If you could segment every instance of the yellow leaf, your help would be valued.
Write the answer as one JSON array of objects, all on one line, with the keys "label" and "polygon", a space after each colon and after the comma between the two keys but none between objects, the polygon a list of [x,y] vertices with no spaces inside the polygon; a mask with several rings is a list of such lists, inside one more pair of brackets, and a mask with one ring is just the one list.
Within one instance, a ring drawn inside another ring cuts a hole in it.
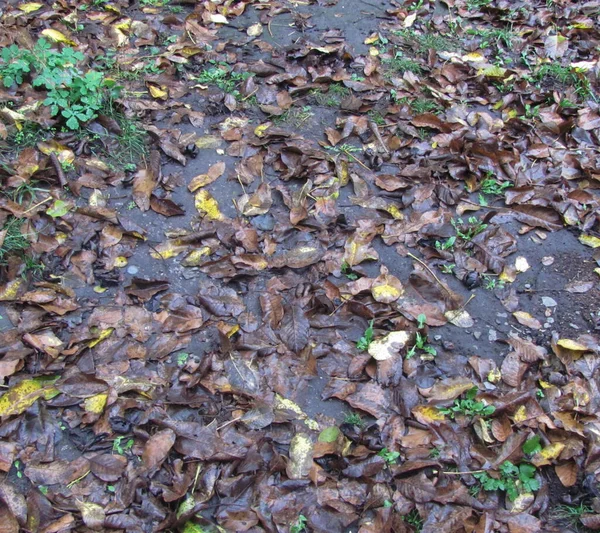
[{"label": "yellow leaf", "polygon": [[106,292],[107,288],[101,287],[103,286],[98,285],[93,288],[94,292],[99,293],[97,294],[101,294],[105,292]]},{"label": "yellow leaf", "polygon": [[524,405],[520,405],[515,412],[513,419],[515,423],[520,423],[525,421],[528,417],[526,409]]},{"label": "yellow leaf", "polygon": [[423,424],[427,425],[438,422],[444,421],[445,417],[436,407],[423,405],[418,405],[412,410],[413,414],[418,421]]},{"label": "yellow leaf", "polygon": [[396,300],[400,297],[402,293],[396,288],[390,285],[386,284],[372,287],[371,292],[374,299],[378,302],[390,303]]},{"label": "yellow leaf", "polygon": [[33,2],[27,2],[29,3],[24,3],[19,5],[18,8],[25,13],[29,14],[38,10],[44,6],[44,4]]},{"label": "yellow leaf", "polygon": [[211,196],[209,192],[203,189],[196,194],[195,199],[195,207],[201,214],[205,214],[208,219],[213,220],[222,220],[225,218],[221,212],[220,213],[218,202]]},{"label": "yellow leaf", "polygon": [[594,272],[600,276],[600,268],[596,268],[595,267]]},{"label": "yellow leaf", "polygon": [[168,91],[158,87],[154,85],[148,85],[148,89],[150,94],[153,98],[165,100],[168,98]]},{"label": "yellow leaf", "polygon": [[101,414],[106,406],[108,397],[108,393],[100,393],[95,395],[84,400],[84,407],[86,412],[96,414]]},{"label": "yellow leaf", "polygon": [[270,126],[272,124],[268,123],[266,123],[260,125],[255,128],[254,133],[258,138],[263,137],[266,131]]},{"label": "yellow leaf", "polygon": [[485,57],[481,54],[476,52],[472,52],[463,56],[462,57],[461,59],[465,62],[480,62],[485,61]]},{"label": "yellow leaf", "polygon": [[126,266],[128,263],[128,262],[127,258],[123,256],[120,256],[116,258],[114,262],[114,266],[118,268],[122,268]]},{"label": "yellow leaf", "polygon": [[375,57],[379,55],[380,53],[378,48],[374,47],[370,47],[369,50],[369,55],[373,57]]},{"label": "yellow leaf", "polygon": [[573,340],[564,338],[557,341],[557,345],[568,350],[577,351],[588,351],[587,347]]},{"label": "yellow leaf", "polygon": [[404,216],[400,209],[395,205],[391,204],[387,206],[385,210],[396,220],[403,220]]},{"label": "yellow leaf", "polygon": [[487,380],[491,383],[496,383],[500,381],[502,377],[501,372],[498,368],[495,368],[488,373]]},{"label": "yellow leaf", "polygon": [[364,44],[369,45],[376,43],[378,40],[379,42],[379,37],[378,33],[374,33],[372,34],[364,40]]},{"label": "yellow leaf", "polygon": [[535,454],[531,461],[537,467],[551,464],[555,460],[556,460],[561,453],[565,447],[565,443],[556,442],[552,443],[539,452]]},{"label": "yellow leaf", "polygon": [[101,331],[99,337],[89,342],[88,347],[92,348],[110,336],[114,330],[114,328],[108,328],[106,329]]},{"label": "yellow leaf", "polygon": [[8,390],[0,399],[0,416],[7,416],[19,414],[34,404],[36,400],[42,397],[48,400],[61,393],[53,385],[58,378],[33,378],[22,381]]},{"label": "yellow leaf", "polygon": [[495,65],[488,67],[479,69],[476,75],[482,75],[488,77],[496,77],[501,78],[505,76],[507,69]]},{"label": "yellow leaf", "polygon": [[60,43],[67,44],[71,46],[76,46],[75,42],[67,37],[62,33],[56,30],[52,29],[44,29],[40,34],[54,42]]},{"label": "yellow leaf", "polygon": [[[150,253],[151,257],[162,260],[171,258],[176,256],[188,248],[188,245],[183,245],[176,241],[169,240],[164,243],[162,243],[155,247]],[[191,266],[197,266],[195,265],[188,265]]]},{"label": "yellow leaf", "polygon": [[583,244],[590,247],[595,248],[596,248],[600,247],[600,238],[585,234],[581,234],[579,238],[579,241]]},{"label": "yellow leaf", "polygon": [[194,250],[187,255],[181,262],[182,266],[189,267],[199,266],[203,262],[205,257],[209,256],[211,253],[211,248],[207,246],[203,246],[202,248]]}]

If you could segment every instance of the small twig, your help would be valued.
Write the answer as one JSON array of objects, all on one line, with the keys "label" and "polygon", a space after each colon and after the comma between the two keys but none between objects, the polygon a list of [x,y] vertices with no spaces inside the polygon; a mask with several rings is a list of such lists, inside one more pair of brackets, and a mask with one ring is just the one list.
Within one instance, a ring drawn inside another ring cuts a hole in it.
[{"label": "small twig", "polygon": [[23,212],[23,215],[28,213],[33,210],[45,203],[53,199],[52,195],[44,200],[27,209],[27,210]]},{"label": "small twig", "polygon": [[452,297],[453,295],[451,291],[445,286],[432,270],[427,264],[417,257],[411,253],[406,254],[418,262],[425,267],[434,278],[441,287]]},{"label": "small twig", "polygon": [[347,152],[342,152],[344,153],[348,156],[350,157],[357,163],[370,172],[373,171],[353,155],[351,153]]},{"label": "small twig", "polygon": [[59,181],[61,186],[63,187],[67,185],[68,183],[61,165],[55,153],[51,151],[50,156],[51,162],[52,162],[58,175]]},{"label": "small twig", "polygon": [[390,153],[382,138],[377,125],[373,120],[368,120],[369,127],[370,127],[377,140],[383,149],[384,149],[385,153],[389,155]]},{"label": "small twig", "polygon": [[221,425],[222,426],[217,427],[217,431],[218,431],[226,427],[231,424],[236,422],[240,420],[242,417],[240,416],[228,421]]},{"label": "small twig", "polygon": [[486,471],[487,470],[483,470],[478,470],[460,472],[448,471],[444,471],[441,473],[448,475],[466,475],[478,473],[485,473]]}]

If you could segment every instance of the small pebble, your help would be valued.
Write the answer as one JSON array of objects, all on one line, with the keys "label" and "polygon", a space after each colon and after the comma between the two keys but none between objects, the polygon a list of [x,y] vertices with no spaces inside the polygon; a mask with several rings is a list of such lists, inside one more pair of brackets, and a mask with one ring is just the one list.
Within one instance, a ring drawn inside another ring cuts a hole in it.
[{"label": "small pebble", "polygon": [[476,339],[480,339],[480,338],[482,334],[480,331],[475,331],[474,333],[473,331],[473,335]]},{"label": "small pebble", "polygon": [[555,319],[554,321],[554,318],[550,317],[548,319],[547,317],[547,322],[551,324],[554,323]]},{"label": "small pebble", "polygon": [[551,327],[551,324],[547,322],[546,323],[545,322],[543,326],[545,330],[546,329],[547,329]]},{"label": "small pebble", "polygon": [[557,306],[557,302],[552,298],[548,297],[542,297],[542,302],[545,307],[553,307]]},{"label": "small pebble", "polygon": [[579,330],[580,328],[576,325],[572,323],[570,323],[569,326],[574,329]]},{"label": "small pebble", "polygon": [[438,334],[439,335],[434,335],[434,337],[433,337],[435,341],[441,341],[442,337],[442,336]]},{"label": "small pebble", "polygon": [[449,341],[443,341],[442,344],[443,348],[446,350],[450,351],[454,349],[454,343],[453,343]]},{"label": "small pebble", "polygon": [[138,267],[134,265],[130,265],[127,269],[127,273],[133,275],[137,274],[139,272],[139,268]]},{"label": "small pebble", "polygon": [[499,312],[495,315],[501,318],[507,318],[508,316],[508,314],[507,313],[503,313]]},{"label": "small pebble", "polygon": [[488,333],[488,338],[489,342],[495,342],[497,339],[497,333],[495,329],[490,329]]},{"label": "small pebble", "polygon": [[531,289],[531,284],[528,283],[524,285],[525,289]]}]

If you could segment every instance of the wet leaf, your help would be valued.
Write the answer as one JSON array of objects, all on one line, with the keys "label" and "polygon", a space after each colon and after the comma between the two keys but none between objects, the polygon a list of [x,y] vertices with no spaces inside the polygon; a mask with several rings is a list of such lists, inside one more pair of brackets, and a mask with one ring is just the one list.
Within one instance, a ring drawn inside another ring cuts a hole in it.
[{"label": "wet leaf", "polygon": [[60,394],[60,391],[53,386],[58,378],[45,378],[41,377],[24,380],[7,390],[0,398],[0,416],[7,416],[19,414],[32,405],[40,398],[48,400]]}]

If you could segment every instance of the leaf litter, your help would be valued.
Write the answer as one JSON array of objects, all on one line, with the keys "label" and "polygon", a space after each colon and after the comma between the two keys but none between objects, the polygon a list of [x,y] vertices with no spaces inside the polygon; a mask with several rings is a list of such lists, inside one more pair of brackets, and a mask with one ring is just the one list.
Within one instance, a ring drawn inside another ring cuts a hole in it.
[{"label": "leaf litter", "polygon": [[382,3],[286,0],[177,2],[169,0],[12,3],[1,12],[0,95],[0,471],[2,531],[184,531],[528,532],[600,529],[600,468],[597,460],[598,410],[600,214],[598,198],[598,7],[595,3],[539,2],[534,6],[493,0],[414,1]]}]

